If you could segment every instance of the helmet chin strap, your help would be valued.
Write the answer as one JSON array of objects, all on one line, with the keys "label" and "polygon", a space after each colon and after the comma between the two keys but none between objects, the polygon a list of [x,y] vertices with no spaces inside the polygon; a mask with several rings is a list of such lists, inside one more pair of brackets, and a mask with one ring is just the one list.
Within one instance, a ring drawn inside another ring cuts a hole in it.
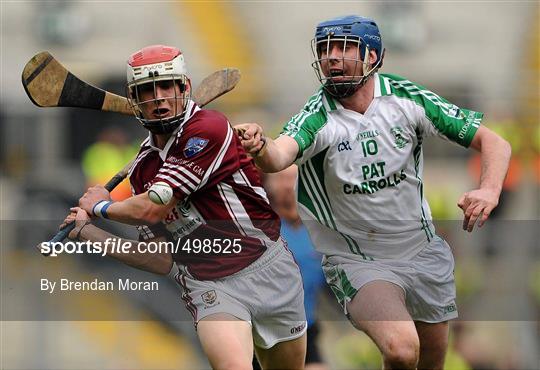
[{"label": "helmet chin strap", "polygon": [[143,123],[144,127],[154,134],[169,134],[173,132],[178,128],[179,124],[175,123],[180,122],[185,118],[185,110],[181,115],[157,120],[147,121]]},{"label": "helmet chin strap", "polygon": [[378,69],[382,62],[384,55],[384,48],[382,54],[382,55],[378,62],[371,68],[369,62],[370,52],[369,48],[365,45],[365,53],[362,63],[362,67],[363,75],[360,79],[357,84],[356,84],[349,90],[345,96],[342,96],[342,98],[348,97],[353,95],[359,88],[363,87]]},{"label": "helmet chin strap", "polygon": [[[366,45],[365,47],[364,58],[362,63],[363,65],[363,78],[366,77],[368,77],[371,72],[374,69],[369,70],[369,65],[370,67],[369,61],[370,51],[368,47]],[[366,82],[362,83],[360,84],[362,85]]]},{"label": "helmet chin strap", "polygon": [[144,127],[154,134],[169,134],[175,131],[180,125],[184,119],[186,113],[186,109],[188,105],[188,99],[186,99],[183,105],[183,110],[181,114],[172,117],[156,119],[157,120],[142,120]]}]

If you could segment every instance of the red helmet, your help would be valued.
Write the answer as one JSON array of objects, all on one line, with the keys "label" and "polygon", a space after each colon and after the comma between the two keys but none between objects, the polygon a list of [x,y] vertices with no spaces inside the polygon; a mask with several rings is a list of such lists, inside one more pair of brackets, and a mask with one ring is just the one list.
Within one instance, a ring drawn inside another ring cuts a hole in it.
[{"label": "red helmet", "polygon": [[[153,45],[144,48],[131,55],[127,63],[127,94],[128,100],[136,116],[145,128],[156,134],[164,134],[173,132],[179,125],[184,116],[184,112],[189,96],[186,92],[186,85],[188,81],[186,66],[183,55],[178,48],[161,45]],[[175,110],[170,117],[165,118],[151,119],[145,118],[142,114],[141,104],[154,104],[158,106],[159,101],[164,99],[173,99],[177,101],[181,100],[181,109],[177,109],[177,104],[175,104]],[[178,85],[180,94],[175,87],[173,96],[156,98],[156,86],[162,81],[172,81],[175,86]],[[144,84],[144,88],[150,88],[154,93],[152,99],[141,101],[140,92]]]}]

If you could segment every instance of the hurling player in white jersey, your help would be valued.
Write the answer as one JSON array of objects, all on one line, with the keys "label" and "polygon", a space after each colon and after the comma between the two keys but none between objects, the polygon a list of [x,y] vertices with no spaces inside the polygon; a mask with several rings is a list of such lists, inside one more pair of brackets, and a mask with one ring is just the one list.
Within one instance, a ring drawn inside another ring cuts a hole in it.
[{"label": "hurling player in white jersey", "polygon": [[278,172],[295,163],[299,165],[298,194],[299,211],[317,249],[323,253],[323,267],[327,281],[353,325],[368,334],[381,351],[386,369],[442,369],[448,341],[448,320],[457,317],[453,271],[454,261],[449,246],[435,234],[428,204],[423,196],[422,173],[423,162],[422,143],[428,136],[436,136],[479,151],[482,157],[482,176],[479,188],[465,193],[457,203],[464,213],[463,228],[470,232],[476,223],[481,227],[497,204],[512,150],[507,142],[480,124],[482,113],[459,108],[421,86],[395,75],[376,73],[383,63],[384,51],[378,27],[373,20],[358,16],[345,16],[317,24],[312,46],[315,59],[312,65],[322,85],[300,112],[286,124],[281,135],[275,140],[265,137],[260,126],[253,123],[238,125],[244,147],[255,157],[256,163],[264,172]]}]

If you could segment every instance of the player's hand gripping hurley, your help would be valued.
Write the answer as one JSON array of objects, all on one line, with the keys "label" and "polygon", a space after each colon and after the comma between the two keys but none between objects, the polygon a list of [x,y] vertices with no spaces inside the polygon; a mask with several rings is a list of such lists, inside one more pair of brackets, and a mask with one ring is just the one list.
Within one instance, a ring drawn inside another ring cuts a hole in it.
[{"label": "player's hand gripping hurley", "polygon": [[[126,98],[95,87],[81,80],[75,76],[64,67],[47,51],[36,54],[26,65],[22,74],[22,83],[29,98],[36,105],[42,107],[76,107],[114,112],[133,115],[133,111]],[[233,89],[240,80],[240,70],[233,68],[228,68],[214,72],[202,81],[193,94],[192,99],[201,107]],[[114,176],[104,187],[110,192],[123,181],[132,165],[133,160]],[[75,227],[75,221],[62,229],[48,242],[51,243],[63,241]]]}]

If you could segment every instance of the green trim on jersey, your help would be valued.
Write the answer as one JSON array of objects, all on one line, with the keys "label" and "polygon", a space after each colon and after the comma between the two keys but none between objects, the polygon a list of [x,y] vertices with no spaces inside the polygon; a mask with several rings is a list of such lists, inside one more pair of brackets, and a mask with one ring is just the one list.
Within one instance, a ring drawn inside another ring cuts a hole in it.
[{"label": "green trim on jersey", "polygon": [[426,117],[430,120],[435,128],[442,134],[451,140],[465,147],[469,146],[478,128],[483,117],[483,113],[465,109],[461,109],[434,93],[422,86],[414,83],[400,76],[389,74],[380,74],[381,89],[381,93],[385,92],[387,95],[386,87],[390,86],[392,94],[400,98],[409,99],[424,109]]},{"label": "green trim on jersey", "polygon": [[318,222],[339,233],[344,239],[352,253],[360,255],[366,260],[373,260],[373,258],[365,255],[361,250],[357,242],[349,236],[339,231],[336,225],[325,184],[324,179],[324,161],[328,148],[311,158],[303,164],[299,166],[298,195],[298,202],[308,208],[316,218]]},{"label": "green trim on jersey", "polygon": [[380,88],[381,96],[383,96],[391,94],[391,88],[389,84],[389,78],[384,76],[389,76],[387,75],[383,75],[379,73],[375,76],[378,76],[379,80],[379,84]]},{"label": "green trim on jersey", "polygon": [[[312,214],[316,217],[319,222],[330,228],[335,228],[335,223],[331,226],[329,222],[333,223],[333,219],[324,216],[322,211],[319,211],[319,209],[328,209],[321,205],[322,201],[318,200],[313,196],[311,195],[315,193],[314,185],[306,180],[311,179],[307,171],[307,168],[311,161],[311,160],[299,166],[298,189],[298,202],[308,208]],[[326,150],[318,154],[324,156],[328,150]]]},{"label": "green trim on jersey", "polygon": [[325,98],[328,105],[329,110],[332,111],[336,110],[337,108],[337,106],[333,97],[327,92],[323,89],[324,94],[324,98]]},{"label": "green trim on jersey", "polygon": [[290,121],[286,123],[282,131],[281,135],[286,135],[291,137],[298,143],[299,149],[297,156],[297,158],[301,157],[305,149],[311,146],[317,133],[327,124],[327,111],[323,104],[324,96],[323,91],[321,88],[317,94],[313,95],[308,101],[301,112],[292,117]]},{"label": "green trim on jersey", "polygon": [[341,267],[335,266],[331,274],[333,276],[329,276],[328,283],[331,289],[339,303],[344,307],[348,301],[352,301],[358,290],[353,287],[347,276],[345,271]]},{"label": "green trim on jersey", "polygon": [[420,197],[421,219],[422,229],[425,233],[429,243],[434,236],[432,231],[429,226],[429,223],[425,215],[425,211],[423,205],[423,182],[419,175],[419,166],[420,160],[422,153],[422,137],[417,131],[417,138],[418,142],[416,146],[413,151],[414,162],[415,168],[415,175],[418,181],[418,190]]}]

